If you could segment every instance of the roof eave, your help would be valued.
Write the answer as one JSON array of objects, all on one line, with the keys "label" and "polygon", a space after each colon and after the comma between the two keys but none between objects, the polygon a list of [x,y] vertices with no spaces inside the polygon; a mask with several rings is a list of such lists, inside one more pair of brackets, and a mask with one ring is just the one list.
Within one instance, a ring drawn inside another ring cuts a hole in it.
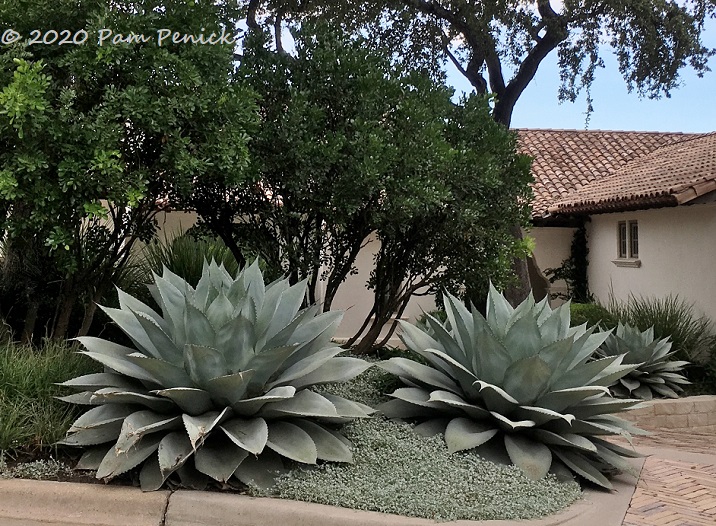
[{"label": "roof eave", "polygon": [[604,200],[595,202],[580,203],[569,205],[556,205],[549,208],[549,213],[556,215],[572,214],[573,215],[584,215],[612,213],[676,206],[680,204],[674,195],[668,193],[667,195],[633,198]]}]

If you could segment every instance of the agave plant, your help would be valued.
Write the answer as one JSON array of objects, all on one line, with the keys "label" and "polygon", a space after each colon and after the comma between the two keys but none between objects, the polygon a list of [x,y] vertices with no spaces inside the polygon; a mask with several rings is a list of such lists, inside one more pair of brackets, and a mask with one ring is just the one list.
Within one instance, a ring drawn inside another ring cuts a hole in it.
[{"label": "agave plant", "polygon": [[392,358],[378,366],[400,377],[406,385],[390,394],[393,399],[378,407],[387,417],[419,419],[415,431],[425,435],[443,433],[450,452],[473,449],[489,458],[506,458],[533,478],[541,478],[551,469],[564,473],[565,467],[590,481],[606,488],[612,487],[604,473],[616,470],[632,471],[623,457],[638,457],[634,451],[605,440],[607,435],[621,435],[629,438],[640,430],[612,413],[637,406],[639,400],[616,400],[610,397],[608,386],[634,369],[634,365],[622,365],[622,355],[590,361],[592,355],[610,333],[596,333],[585,325],[570,329],[570,313],[568,304],[552,310],[546,300],[536,303],[531,296],[514,309],[491,285],[488,299],[486,319],[473,306],[472,313],[452,295],[444,295],[449,328],[430,315],[428,319],[432,335],[408,323],[401,323],[403,341],[408,349],[423,357],[429,366],[404,358]]},{"label": "agave plant", "polygon": [[670,352],[672,345],[668,337],[657,341],[654,337],[654,331],[652,327],[642,332],[637,328],[629,325],[624,325],[620,322],[617,327],[615,333],[610,333],[606,340],[596,351],[597,356],[604,357],[624,355],[623,364],[635,364],[636,368],[620,379],[609,388],[616,397],[634,397],[645,400],[651,400],[655,395],[672,398],[678,398],[683,391],[682,385],[691,383],[679,372],[690,362],[684,361],[669,360],[677,351]]},{"label": "agave plant", "polygon": [[283,458],[313,465],[319,460],[352,462],[350,442],[329,426],[370,415],[372,408],[331,394],[320,394],[308,387],[352,379],[370,366],[357,358],[337,357],[343,350],[331,345],[331,338],[342,313],[330,312],[318,315],[316,306],[299,311],[305,295],[305,281],[291,287],[285,279],[266,285],[256,262],[233,278],[223,266],[206,264],[196,289],[168,270],[154,277],[153,296],[161,307],[162,315],[118,289],[120,309],[102,308],[133,342],[134,349],[94,337],[78,337],[87,355],[106,366],[106,372],[82,376],[61,384],[81,391],[63,400],[95,406],[74,422],[62,444],[89,447],[78,463],[79,469],[97,469],[96,478],[108,480],[141,464],[140,481],[143,490],[156,490],[176,471],[183,485],[202,488],[211,478],[224,483],[234,476],[246,484],[270,485],[276,472],[283,468]]}]

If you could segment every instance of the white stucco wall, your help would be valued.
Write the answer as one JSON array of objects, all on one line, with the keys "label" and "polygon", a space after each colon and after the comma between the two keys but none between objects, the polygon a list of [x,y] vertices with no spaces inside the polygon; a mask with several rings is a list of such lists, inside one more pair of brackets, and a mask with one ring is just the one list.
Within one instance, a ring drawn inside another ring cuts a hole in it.
[{"label": "white stucco wall", "polygon": [[[647,297],[662,297],[672,294],[693,303],[698,311],[716,321],[716,273],[713,266],[716,261],[716,204],[701,204],[623,213],[593,215],[588,225],[589,247],[589,288],[601,302],[608,301],[611,289],[618,300],[627,300],[630,294]],[[640,268],[617,267],[612,261],[617,259],[617,222],[632,220],[638,221]]]},{"label": "white stucco wall", "polygon": [[[535,249],[533,253],[533,259],[540,272],[544,275],[544,269],[561,267],[562,262],[570,256],[571,243],[576,229],[567,227],[534,227],[527,234],[535,239]],[[567,289],[564,281],[560,280],[550,285],[550,293],[566,293]],[[552,306],[556,305],[560,302],[552,300]]]}]

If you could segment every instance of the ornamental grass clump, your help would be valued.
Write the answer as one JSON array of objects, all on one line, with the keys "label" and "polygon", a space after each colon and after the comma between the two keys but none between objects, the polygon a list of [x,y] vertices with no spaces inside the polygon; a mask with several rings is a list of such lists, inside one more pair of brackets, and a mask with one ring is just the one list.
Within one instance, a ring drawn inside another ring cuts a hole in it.
[{"label": "ornamental grass clump", "polygon": [[423,357],[429,365],[402,358],[392,358],[378,366],[400,377],[406,386],[396,390],[390,395],[393,399],[377,408],[388,417],[418,419],[415,431],[425,435],[443,434],[450,453],[472,449],[490,458],[506,457],[533,479],[540,479],[551,470],[564,472],[566,468],[603,488],[612,488],[604,472],[632,471],[623,457],[638,457],[636,452],[605,440],[604,436],[621,435],[631,439],[630,433],[639,432],[634,426],[612,414],[636,406],[640,400],[617,400],[610,397],[608,386],[635,369],[637,365],[625,365],[621,355],[590,361],[593,354],[610,333],[596,333],[585,325],[570,329],[570,313],[568,303],[552,311],[546,300],[536,303],[531,296],[514,309],[494,287],[490,286],[485,319],[473,306],[472,313],[455,297],[445,294],[445,305],[449,326],[428,315],[432,335],[412,325],[401,322],[403,343],[412,351]]},{"label": "ornamental grass clump", "polygon": [[691,383],[680,373],[689,362],[669,359],[677,352],[671,350],[672,345],[668,337],[659,340],[654,337],[653,326],[642,332],[637,328],[619,322],[615,333],[610,333],[606,340],[596,351],[597,357],[606,357],[624,355],[623,363],[636,365],[635,369],[619,379],[610,389],[614,396],[625,398],[634,397],[645,400],[650,400],[656,397],[678,398],[683,391],[682,385],[686,385]]},{"label": "ornamental grass clump", "polygon": [[370,415],[372,408],[336,395],[318,393],[308,387],[351,379],[371,366],[360,359],[337,356],[344,350],[331,345],[331,338],[343,314],[335,312],[320,314],[315,306],[300,310],[305,294],[306,282],[290,286],[287,280],[278,280],[265,287],[257,262],[240,272],[235,279],[214,261],[205,265],[196,289],[168,270],[155,277],[151,292],[161,309],[161,314],[118,289],[120,309],[102,308],[133,342],[134,349],[94,337],[78,338],[89,356],[106,366],[106,372],[82,376],[61,384],[81,391],[63,400],[95,406],[74,422],[62,444],[89,447],[80,460],[78,469],[97,469],[96,478],[108,480],[141,464],[140,481],[143,490],[158,490],[174,472],[184,486],[202,488],[212,479],[224,483],[234,476],[246,484],[268,486],[283,468],[283,458],[312,465],[319,460],[352,462],[350,443],[331,426]]}]

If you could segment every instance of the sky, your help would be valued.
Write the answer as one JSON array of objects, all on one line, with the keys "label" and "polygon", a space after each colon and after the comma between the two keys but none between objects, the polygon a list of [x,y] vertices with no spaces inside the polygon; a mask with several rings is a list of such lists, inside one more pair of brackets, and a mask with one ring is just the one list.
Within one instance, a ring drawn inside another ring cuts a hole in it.
[{"label": "sky", "polygon": [[[597,71],[592,93],[594,112],[589,120],[588,130],[619,130],[675,132],[705,132],[716,131],[716,56],[709,63],[711,70],[700,79],[689,67],[681,73],[682,86],[672,92],[672,97],[658,100],[640,99],[635,92],[629,94],[617,66],[616,60],[608,50],[603,56],[606,67]],[[575,103],[565,102],[559,105],[558,98],[559,77],[556,53],[552,53],[542,63],[535,77],[516,104],[511,127],[519,128],[585,129],[585,113],[587,105],[583,94]],[[470,90],[470,85],[455,69],[448,73],[448,81],[458,92]],[[702,37],[706,47],[716,48],[716,21],[710,20]]]}]

